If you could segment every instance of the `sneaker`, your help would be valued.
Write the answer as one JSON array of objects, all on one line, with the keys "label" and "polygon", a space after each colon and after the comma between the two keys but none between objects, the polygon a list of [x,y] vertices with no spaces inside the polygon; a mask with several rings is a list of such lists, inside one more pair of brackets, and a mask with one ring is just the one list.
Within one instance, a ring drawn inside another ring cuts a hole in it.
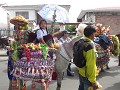
[{"label": "sneaker", "polygon": [[67,76],[74,76],[74,72],[68,71],[67,72]]}]

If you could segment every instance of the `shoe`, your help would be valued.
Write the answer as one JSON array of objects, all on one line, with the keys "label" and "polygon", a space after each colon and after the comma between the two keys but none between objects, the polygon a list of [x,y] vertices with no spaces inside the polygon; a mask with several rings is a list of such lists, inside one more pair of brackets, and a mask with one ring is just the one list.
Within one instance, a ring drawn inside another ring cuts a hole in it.
[{"label": "shoe", "polygon": [[67,69],[67,76],[74,76],[74,72],[68,71]]},{"label": "shoe", "polygon": [[102,67],[100,72],[105,72],[105,71]]}]

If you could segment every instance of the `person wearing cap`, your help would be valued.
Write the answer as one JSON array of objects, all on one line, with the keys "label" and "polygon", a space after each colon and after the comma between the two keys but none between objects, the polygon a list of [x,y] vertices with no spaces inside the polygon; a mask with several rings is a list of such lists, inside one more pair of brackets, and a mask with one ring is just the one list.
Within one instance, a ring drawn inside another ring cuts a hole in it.
[{"label": "person wearing cap", "polygon": [[88,43],[85,43],[85,49],[83,50],[83,54],[86,60],[86,65],[82,68],[78,68],[79,78],[79,82],[80,82],[78,90],[88,90],[88,89],[91,85],[94,89],[92,90],[96,90],[98,87],[97,80],[96,82],[96,77],[98,74],[96,64],[96,57],[97,57],[95,48],[93,40],[94,40],[94,38],[96,30],[93,26],[88,25],[89,26],[86,26],[84,30],[84,34],[85,38],[84,36],[83,39],[88,41]]},{"label": "person wearing cap", "polygon": [[[66,30],[65,30],[63,31],[62,32],[62,37],[58,40],[62,43],[67,42],[68,43],[72,40],[69,36],[68,38],[68,34],[71,33]],[[71,71],[71,63],[69,63],[67,70],[67,75],[70,76],[74,76],[74,72]]]},{"label": "person wearing cap", "polygon": [[68,37],[68,34],[71,33],[66,30],[62,31],[62,37],[58,40],[62,42],[62,43],[67,42],[67,43],[71,41],[71,38]]}]

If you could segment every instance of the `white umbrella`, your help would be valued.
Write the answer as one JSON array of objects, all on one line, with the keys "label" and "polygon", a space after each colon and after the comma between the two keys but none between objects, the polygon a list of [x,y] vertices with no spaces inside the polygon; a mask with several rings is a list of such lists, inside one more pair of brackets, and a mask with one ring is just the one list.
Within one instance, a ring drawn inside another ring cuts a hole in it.
[{"label": "white umbrella", "polygon": [[[50,4],[47,4],[49,5],[45,5],[39,12],[38,10],[38,13],[43,19],[48,20],[54,22],[55,21],[56,22],[65,23],[69,22],[69,20],[68,13],[66,9],[60,6],[53,4],[54,5]],[[55,20],[54,21],[54,19],[55,19]]]}]

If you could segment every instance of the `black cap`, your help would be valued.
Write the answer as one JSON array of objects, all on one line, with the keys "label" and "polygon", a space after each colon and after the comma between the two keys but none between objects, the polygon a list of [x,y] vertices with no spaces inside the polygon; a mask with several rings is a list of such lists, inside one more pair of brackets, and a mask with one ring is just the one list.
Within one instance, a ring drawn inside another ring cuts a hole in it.
[{"label": "black cap", "polygon": [[97,31],[96,30],[94,26],[88,25],[84,30],[84,34],[85,36],[89,36],[93,33]]},{"label": "black cap", "polygon": [[63,30],[65,31],[62,31],[62,35],[71,33],[67,30]]}]

